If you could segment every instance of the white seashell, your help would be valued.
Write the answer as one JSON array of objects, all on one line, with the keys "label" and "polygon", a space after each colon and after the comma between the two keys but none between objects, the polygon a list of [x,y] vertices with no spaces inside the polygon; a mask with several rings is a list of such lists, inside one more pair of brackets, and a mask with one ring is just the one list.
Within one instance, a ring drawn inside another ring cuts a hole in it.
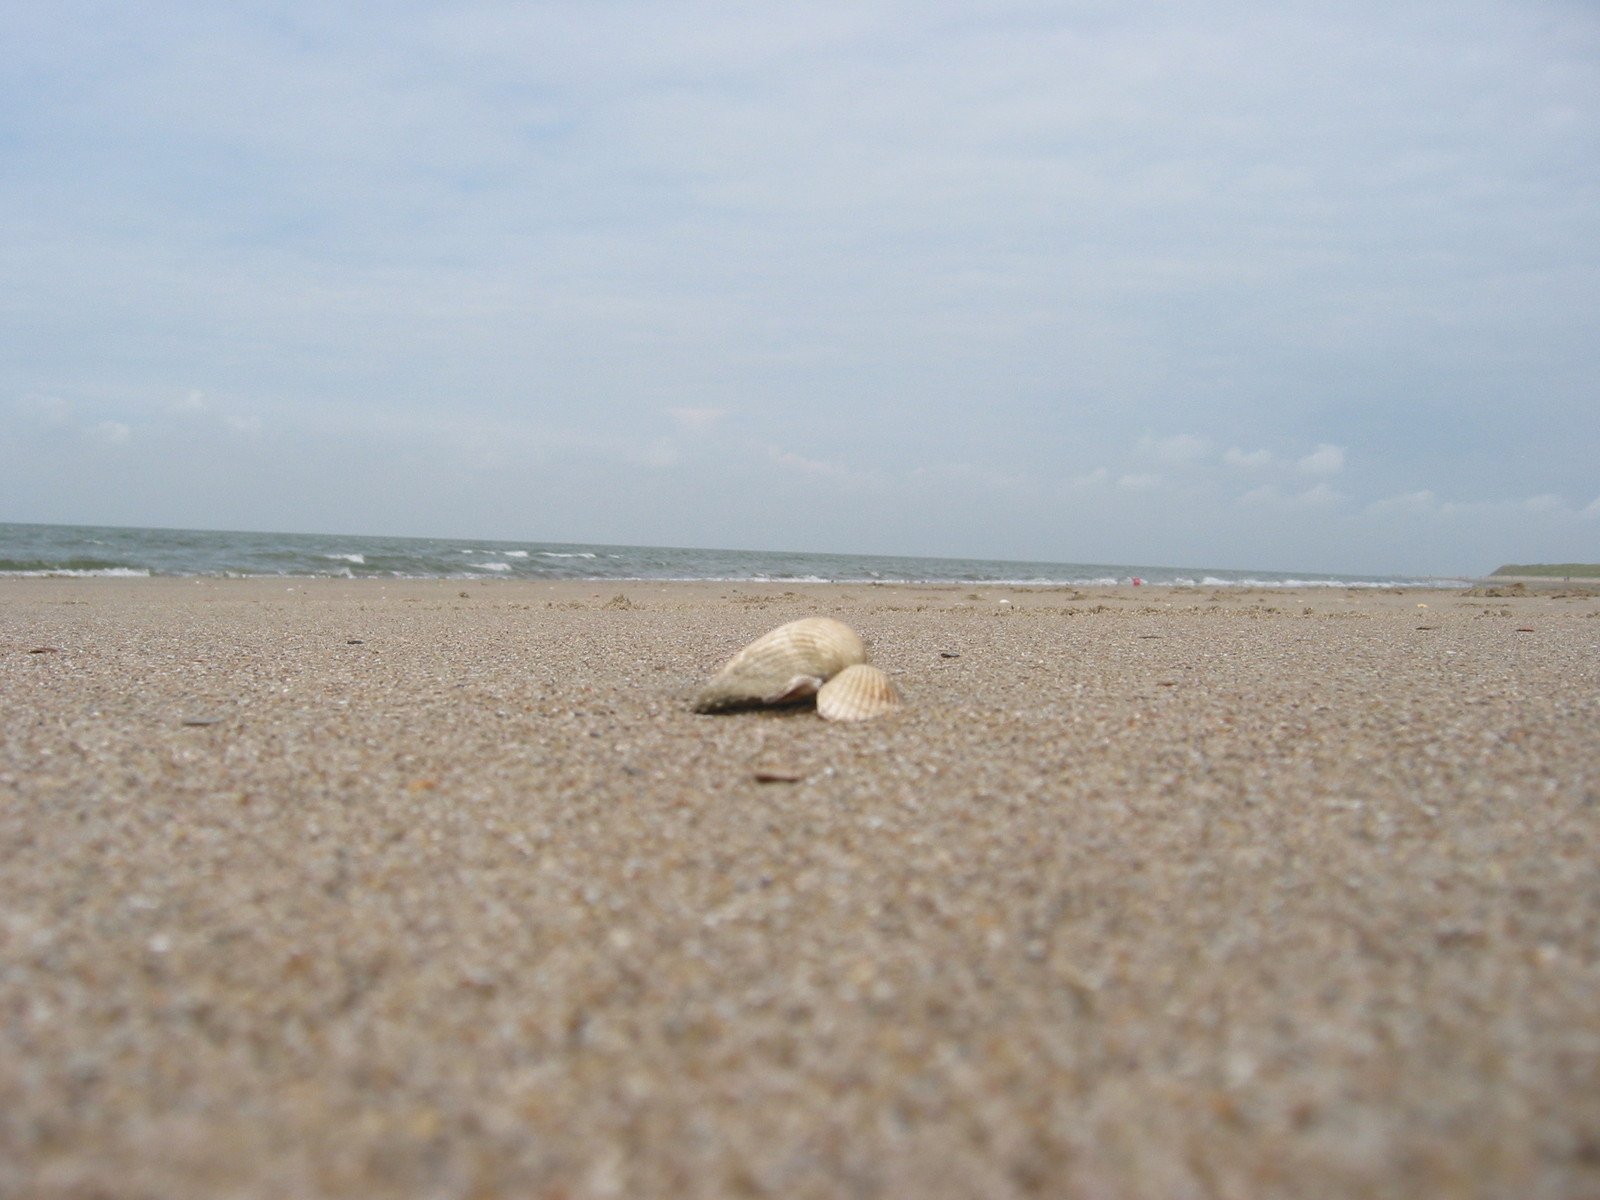
[{"label": "white seashell", "polygon": [[832,678],[818,691],[816,703],[819,715],[831,721],[859,721],[872,719],[901,707],[901,698],[890,677],[874,666],[859,664],[850,666]]},{"label": "white seashell", "polygon": [[783,625],[762,636],[735,655],[695,698],[693,707],[696,712],[713,712],[732,708],[790,703],[814,695],[824,682],[850,665],[865,662],[866,650],[859,636],[844,623],[828,618],[806,618]]}]

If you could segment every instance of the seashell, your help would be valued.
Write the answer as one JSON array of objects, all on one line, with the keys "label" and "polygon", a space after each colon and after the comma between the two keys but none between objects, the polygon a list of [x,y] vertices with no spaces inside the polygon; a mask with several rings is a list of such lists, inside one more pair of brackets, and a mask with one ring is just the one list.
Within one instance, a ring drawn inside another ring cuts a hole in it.
[{"label": "seashell", "polygon": [[831,618],[804,618],[772,630],[737,653],[699,693],[692,704],[696,712],[714,712],[732,708],[790,703],[814,695],[825,682],[848,666],[865,662],[866,650],[859,636],[845,624]]},{"label": "seashell", "polygon": [[901,698],[891,679],[875,666],[860,664],[850,666],[832,678],[818,691],[816,703],[819,715],[831,721],[859,721],[872,719],[901,707]]}]

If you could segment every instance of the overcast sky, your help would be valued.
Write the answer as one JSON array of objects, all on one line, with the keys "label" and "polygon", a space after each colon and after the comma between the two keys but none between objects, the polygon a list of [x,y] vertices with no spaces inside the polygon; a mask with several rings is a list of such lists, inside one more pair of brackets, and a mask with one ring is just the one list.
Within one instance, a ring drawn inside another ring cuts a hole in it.
[{"label": "overcast sky", "polygon": [[18,0],[0,25],[0,520],[476,537],[1366,572],[1477,573],[1508,561],[1600,560],[1600,9],[1588,0],[1211,3],[809,0],[805,2],[353,3]]}]

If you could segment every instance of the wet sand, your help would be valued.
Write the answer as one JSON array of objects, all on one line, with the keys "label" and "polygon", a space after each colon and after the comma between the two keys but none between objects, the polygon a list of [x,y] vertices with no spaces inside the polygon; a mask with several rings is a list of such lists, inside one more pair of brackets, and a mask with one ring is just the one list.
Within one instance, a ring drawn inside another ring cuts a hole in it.
[{"label": "wet sand", "polygon": [[[11,579],[0,595],[0,1195],[40,1197],[925,1197],[1600,1196],[1600,593],[1583,586],[1410,592],[635,584]],[[902,715],[861,726],[831,726],[806,710],[698,717],[686,699],[723,657],[774,624],[819,612],[857,627],[909,700]]]}]

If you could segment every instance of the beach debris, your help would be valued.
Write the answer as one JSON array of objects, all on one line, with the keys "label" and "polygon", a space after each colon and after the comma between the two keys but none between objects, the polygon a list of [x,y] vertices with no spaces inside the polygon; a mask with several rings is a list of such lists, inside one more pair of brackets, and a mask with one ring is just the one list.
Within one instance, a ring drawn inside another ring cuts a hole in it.
[{"label": "beach debris", "polygon": [[60,653],[59,648],[51,646],[43,646],[34,648],[28,650],[27,653],[34,655],[38,655]]},{"label": "beach debris", "polygon": [[864,721],[883,715],[901,707],[901,698],[893,683],[885,673],[875,667],[862,663],[849,666],[824,684],[817,694],[817,712],[825,719],[833,721]]},{"label": "beach debris", "polygon": [[960,658],[960,653],[951,651],[943,651],[939,653],[941,658],[950,659]]},{"label": "beach debris", "polygon": [[759,783],[793,783],[803,781],[809,773],[799,768],[773,764],[754,767],[752,774],[754,780]]},{"label": "beach debris", "polygon": [[866,649],[859,636],[848,626],[832,618],[815,617],[796,620],[770,631],[735,654],[697,695],[692,706],[696,712],[708,713],[746,707],[788,704],[815,695],[825,682],[851,665],[865,663]]},{"label": "beach debris", "polygon": [[221,724],[225,718],[215,715],[193,715],[181,719],[180,724],[186,727],[203,727]]},{"label": "beach debris", "polygon": [[637,605],[631,601],[625,593],[619,593],[603,604],[603,609],[625,611],[636,609]]}]

